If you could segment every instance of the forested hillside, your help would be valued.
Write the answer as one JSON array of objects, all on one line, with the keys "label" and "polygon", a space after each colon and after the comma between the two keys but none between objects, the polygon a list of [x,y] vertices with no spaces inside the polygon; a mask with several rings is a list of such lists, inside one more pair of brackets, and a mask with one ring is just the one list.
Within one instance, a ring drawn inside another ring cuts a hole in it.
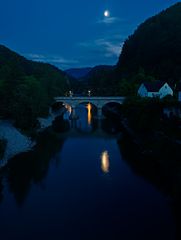
[{"label": "forested hillside", "polygon": [[69,69],[65,71],[68,75],[76,79],[79,79],[84,77],[93,69],[90,67],[86,67],[88,68],[75,68]]},{"label": "forested hillside", "polygon": [[0,45],[0,118],[9,118],[15,120],[16,126],[24,129],[28,129],[34,127],[36,122],[36,118],[43,115],[47,114],[49,105],[52,101],[54,96],[63,95],[68,89],[69,80],[67,76],[64,72],[53,66],[49,64],[41,63],[30,61],[21,56],[14,52],[4,46]]},{"label": "forested hillside", "polygon": [[155,16],[149,19],[139,26],[135,33],[128,38],[125,42],[117,67],[118,72],[119,76],[129,79],[135,80],[134,77],[137,73],[143,73],[146,75],[152,76],[156,79],[168,81],[172,83],[177,83],[181,78],[181,11],[181,3],[179,2],[166,10]]},{"label": "forested hillside", "polygon": [[88,89],[92,90],[92,94],[95,95],[115,95],[116,90],[115,77],[114,78],[115,71],[114,73],[115,68],[114,66],[102,65],[101,65],[93,68],[92,69],[82,80],[84,83],[84,84],[86,83]]}]

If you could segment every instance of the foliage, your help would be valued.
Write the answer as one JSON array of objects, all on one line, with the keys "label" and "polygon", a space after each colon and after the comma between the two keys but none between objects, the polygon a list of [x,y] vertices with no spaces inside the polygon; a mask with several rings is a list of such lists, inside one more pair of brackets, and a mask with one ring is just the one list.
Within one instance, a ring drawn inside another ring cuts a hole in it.
[{"label": "foliage", "polygon": [[[181,139],[180,123],[181,125],[180,118],[174,114],[174,110],[179,110],[180,106],[177,101],[173,98],[166,97],[162,99],[156,98],[147,98],[133,97],[129,97],[125,102],[122,109],[124,117],[126,117],[129,123],[130,127],[138,133],[145,135],[149,134],[150,135],[154,135],[157,131],[165,135],[177,139]],[[169,116],[164,113],[164,109],[168,109],[170,112]]]},{"label": "foliage", "polygon": [[14,119],[17,126],[23,129],[28,129],[33,128],[36,124],[36,120],[38,116],[43,116],[48,113],[48,109],[54,97],[58,95],[63,95],[68,88],[68,79],[65,73],[53,66],[49,64],[35,62],[27,60],[23,57],[19,55],[5,47],[0,45],[0,99],[1,97],[0,106],[0,115],[1,117]]},{"label": "foliage", "polygon": [[160,119],[162,115],[162,104],[159,99],[155,98],[154,99],[150,98],[130,97],[125,102],[123,106],[123,112],[124,116],[128,119],[130,126],[135,130],[139,132],[144,133],[153,132],[151,131],[156,130],[160,129],[161,125]]},{"label": "foliage", "polygon": [[98,96],[115,95],[117,90],[116,78],[114,76],[114,71],[115,67],[111,66],[106,66],[102,65],[104,66],[99,66],[95,67],[90,71],[86,77],[82,78],[80,84],[82,83],[83,86],[85,90],[85,95],[89,89],[90,90],[91,90],[93,96]]},{"label": "foliage", "polygon": [[153,76],[157,79],[170,82],[171,83],[175,83],[181,80],[181,57],[180,59],[181,51],[181,3],[177,3],[168,9],[153,17],[149,19],[139,26],[135,33],[128,38],[125,42],[123,49],[118,62],[117,69],[120,75],[130,78],[139,72],[140,67],[144,69],[147,74]]},{"label": "foliage", "polygon": [[134,96],[136,93],[136,89],[137,91],[138,85],[135,83],[130,83],[127,79],[123,78],[120,82],[119,80],[117,91],[117,95],[126,96]]}]

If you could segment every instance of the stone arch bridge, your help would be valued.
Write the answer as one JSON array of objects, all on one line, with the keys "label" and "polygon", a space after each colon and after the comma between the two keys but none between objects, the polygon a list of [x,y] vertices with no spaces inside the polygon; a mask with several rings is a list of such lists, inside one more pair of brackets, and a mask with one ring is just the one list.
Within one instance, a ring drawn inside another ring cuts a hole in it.
[{"label": "stone arch bridge", "polygon": [[102,118],[102,110],[103,106],[109,103],[114,103],[123,104],[125,97],[88,97],[90,96],[84,97],[77,97],[71,96],[73,97],[55,97],[54,99],[56,103],[61,102],[65,104],[70,105],[72,109],[72,115],[75,116],[75,108],[80,104],[86,103],[90,103],[96,106],[98,111],[97,110],[97,114],[98,118]]}]

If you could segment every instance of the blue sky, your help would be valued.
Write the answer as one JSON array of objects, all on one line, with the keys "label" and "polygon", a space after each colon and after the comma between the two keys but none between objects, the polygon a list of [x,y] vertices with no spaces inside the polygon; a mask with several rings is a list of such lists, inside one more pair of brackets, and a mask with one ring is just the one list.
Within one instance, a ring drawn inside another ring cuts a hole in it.
[{"label": "blue sky", "polygon": [[[164,9],[179,1],[169,0],[107,0],[16,0],[1,1],[0,28],[0,43],[8,47],[26,57],[33,60],[47,62],[55,65],[62,69],[66,69],[74,67],[80,67],[93,66],[101,64],[108,64],[112,65],[117,63],[123,42],[135,30],[138,25],[149,17],[154,15]],[[110,16],[107,18],[104,17],[104,12],[107,8],[110,12]]]}]

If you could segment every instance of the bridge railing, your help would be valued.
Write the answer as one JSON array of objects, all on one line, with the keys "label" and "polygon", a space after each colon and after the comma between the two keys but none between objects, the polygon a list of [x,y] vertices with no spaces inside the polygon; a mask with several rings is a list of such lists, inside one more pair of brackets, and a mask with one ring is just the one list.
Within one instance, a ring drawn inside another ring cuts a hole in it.
[{"label": "bridge railing", "polygon": [[94,97],[90,96],[89,98],[89,96],[85,97],[77,97],[71,96],[73,97],[55,97],[54,100],[57,101],[72,100],[116,100],[121,101],[119,100],[124,101],[125,99],[125,97],[123,97],[121,96],[122,97],[117,96],[119,97],[115,96],[117,97],[112,96],[108,97]]}]

